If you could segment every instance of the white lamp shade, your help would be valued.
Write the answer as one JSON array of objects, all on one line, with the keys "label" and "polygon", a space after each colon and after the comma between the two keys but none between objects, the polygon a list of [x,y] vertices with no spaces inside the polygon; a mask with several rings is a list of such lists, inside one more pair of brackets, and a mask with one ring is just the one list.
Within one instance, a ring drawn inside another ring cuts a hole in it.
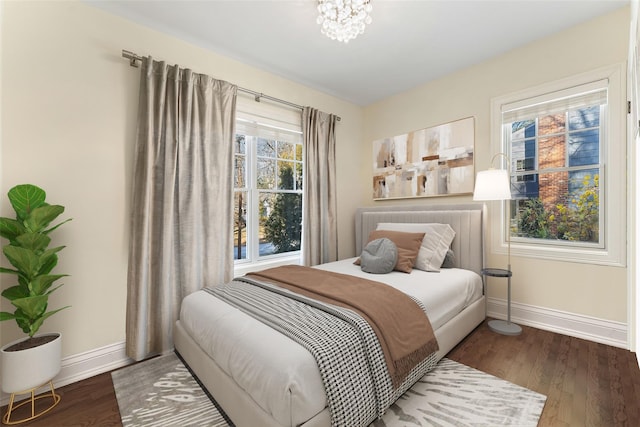
[{"label": "white lamp shade", "polygon": [[478,201],[501,200],[506,200],[511,199],[510,182],[509,174],[507,170],[499,169],[491,169],[479,172],[476,177],[473,200]]}]

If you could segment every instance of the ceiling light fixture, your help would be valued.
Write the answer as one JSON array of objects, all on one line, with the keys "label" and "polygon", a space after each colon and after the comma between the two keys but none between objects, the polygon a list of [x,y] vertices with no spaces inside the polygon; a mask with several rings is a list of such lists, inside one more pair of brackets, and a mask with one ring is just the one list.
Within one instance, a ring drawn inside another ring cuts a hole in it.
[{"label": "ceiling light fixture", "polygon": [[321,32],[333,40],[337,40],[345,43],[363,33],[366,25],[370,24],[373,21],[369,15],[372,9],[371,0],[318,0],[318,7],[319,15],[317,21],[321,26]]}]

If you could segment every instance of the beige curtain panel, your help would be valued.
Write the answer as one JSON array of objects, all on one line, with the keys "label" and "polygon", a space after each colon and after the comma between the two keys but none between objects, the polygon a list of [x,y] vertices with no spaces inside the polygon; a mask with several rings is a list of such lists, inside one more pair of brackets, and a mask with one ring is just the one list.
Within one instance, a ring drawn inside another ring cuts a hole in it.
[{"label": "beige curtain panel", "polygon": [[145,57],[141,71],[137,140],[135,149],[128,280],[126,352],[135,361],[173,349],[173,329],[183,297],[203,287],[231,280],[233,273],[233,145],[237,86]]},{"label": "beige curtain panel", "polygon": [[304,107],[302,114],[303,140],[305,161],[304,170],[302,249],[304,265],[311,266],[337,260],[337,219],[336,186],[335,131],[337,119],[336,115],[325,113],[310,107]]}]

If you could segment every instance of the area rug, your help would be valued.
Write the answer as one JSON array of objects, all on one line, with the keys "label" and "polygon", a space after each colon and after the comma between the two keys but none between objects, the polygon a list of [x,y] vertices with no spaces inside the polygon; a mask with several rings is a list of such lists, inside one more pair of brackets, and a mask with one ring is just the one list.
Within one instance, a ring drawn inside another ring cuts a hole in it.
[{"label": "area rug", "polygon": [[421,379],[392,405],[382,418],[373,423],[372,427],[427,426],[505,426],[518,427],[537,426],[541,414],[546,400],[546,396],[454,361],[443,358],[435,368]]},{"label": "area rug", "polygon": [[226,427],[230,425],[179,358],[172,353],[129,366],[112,372],[112,378],[122,421],[123,427]]},{"label": "area rug", "polygon": [[[546,400],[545,396],[496,377],[445,358],[429,373],[420,380],[395,403],[382,418],[374,422],[370,427],[399,427],[454,426],[458,427],[505,426],[536,426]],[[170,427],[174,426],[227,427],[232,425],[227,418],[218,408],[176,355],[169,354],[112,372],[112,377],[122,421],[124,427]]]}]

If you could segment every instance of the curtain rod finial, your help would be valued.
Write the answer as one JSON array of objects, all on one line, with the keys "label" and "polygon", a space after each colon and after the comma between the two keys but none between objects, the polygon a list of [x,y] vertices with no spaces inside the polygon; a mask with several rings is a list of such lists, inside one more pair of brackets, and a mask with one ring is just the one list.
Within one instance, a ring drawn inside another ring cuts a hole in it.
[{"label": "curtain rod finial", "polygon": [[130,66],[138,68],[139,66],[137,62],[137,61],[142,59],[139,57],[134,53],[123,49],[122,52],[122,57],[129,59],[129,62]]}]

